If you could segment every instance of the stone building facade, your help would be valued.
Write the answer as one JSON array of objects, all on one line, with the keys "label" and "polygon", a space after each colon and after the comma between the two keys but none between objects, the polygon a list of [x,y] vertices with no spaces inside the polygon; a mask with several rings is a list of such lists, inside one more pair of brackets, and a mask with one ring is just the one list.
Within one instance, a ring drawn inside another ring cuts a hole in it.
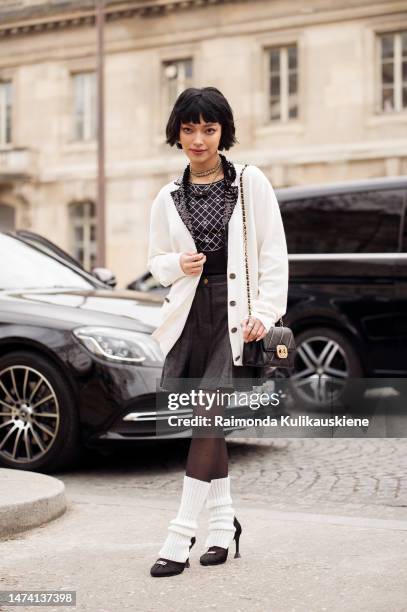
[{"label": "stone building facade", "polygon": [[[187,162],[183,152],[165,145],[164,129],[172,102],[186,86],[218,86],[234,109],[239,144],[227,153],[231,160],[259,165],[275,187],[360,178],[407,174],[407,13],[405,1],[352,0],[345,3],[334,0],[183,0],[106,0],[105,57],[106,129],[106,194],[107,266],[115,272],[121,287],[145,270],[151,201],[163,184],[178,175]],[[96,36],[93,1],[3,0],[0,10],[0,229],[25,228],[45,235],[91,268],[95,255],[95,209],[97,168],[96,125]]]}]

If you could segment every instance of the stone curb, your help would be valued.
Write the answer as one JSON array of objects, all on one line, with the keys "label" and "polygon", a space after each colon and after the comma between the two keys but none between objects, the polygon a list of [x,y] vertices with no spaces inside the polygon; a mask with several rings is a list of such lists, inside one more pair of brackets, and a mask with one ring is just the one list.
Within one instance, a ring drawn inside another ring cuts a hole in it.
[{"label": "stone curb", "polygon": [[12,469],[0,468],[0,539],[11,535],[46,523],[60,516],[66,511],[67,505],[64,483],[56,478],[39,473]]}]

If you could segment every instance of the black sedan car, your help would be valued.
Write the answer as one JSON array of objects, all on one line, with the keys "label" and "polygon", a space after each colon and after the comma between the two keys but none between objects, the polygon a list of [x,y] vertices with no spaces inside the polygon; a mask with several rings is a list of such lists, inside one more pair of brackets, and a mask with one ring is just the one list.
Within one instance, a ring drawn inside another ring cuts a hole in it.
[{"label": "black sedan car", "polygon": [[0,466],[48,472],[72,463],[83,443],[90,447],[117,441],[156,438],[155,420],[156,382],[161,374],[162,356],[159,346],[150,336],[156,326],[162,298],[127,290],[114,290],[62,257],[45,253],[16,235],[0,234]]}]

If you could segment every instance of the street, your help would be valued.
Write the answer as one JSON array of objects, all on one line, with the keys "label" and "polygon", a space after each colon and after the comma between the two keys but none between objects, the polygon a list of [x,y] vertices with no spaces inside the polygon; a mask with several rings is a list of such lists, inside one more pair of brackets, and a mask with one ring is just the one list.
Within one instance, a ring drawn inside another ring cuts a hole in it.
[{"label": "street", "polygon": [[52,522],[2,542],[3,570],[0,583],[2,589],[68,589],[77,591],[77,611],[110,612],[124,609],[154,612],[161,610],[233,610],[265,609],[279,612],[355,610],[362,611],[405,611],[407,573],[404,561],[407,538],[407,490],[405,441],[401,439],[285,439],[263,440],[235,439],[229,443],[230,471],[235,511],[243,527],[240,559],[234,559],[234,544],[224,565],[208,568],[198,564],[204,545],[207,509],[200,516],[196,545],[191,552],[191,567],[178,576],[158,580],[149,576],[149,569],[155,560],[169,521],[177,511],[186,455],[185,446],[169,444],[129,449],[104,457],[90,453],[76,472],[54,475],[65,483],[69,506],[65,514]]}]

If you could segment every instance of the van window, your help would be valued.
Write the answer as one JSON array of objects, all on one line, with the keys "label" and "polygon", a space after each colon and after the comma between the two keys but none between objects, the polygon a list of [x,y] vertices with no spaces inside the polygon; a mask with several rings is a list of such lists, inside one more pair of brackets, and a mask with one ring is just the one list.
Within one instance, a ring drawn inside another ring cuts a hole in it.
[{"label": "van window", "polygon": [[287,239],[288,253],[295,254],[350,253],[375,253],[398,252],[400,248],[400,231],[405,190],[380,190],[321,196],[282,202],[280,204]]}]

